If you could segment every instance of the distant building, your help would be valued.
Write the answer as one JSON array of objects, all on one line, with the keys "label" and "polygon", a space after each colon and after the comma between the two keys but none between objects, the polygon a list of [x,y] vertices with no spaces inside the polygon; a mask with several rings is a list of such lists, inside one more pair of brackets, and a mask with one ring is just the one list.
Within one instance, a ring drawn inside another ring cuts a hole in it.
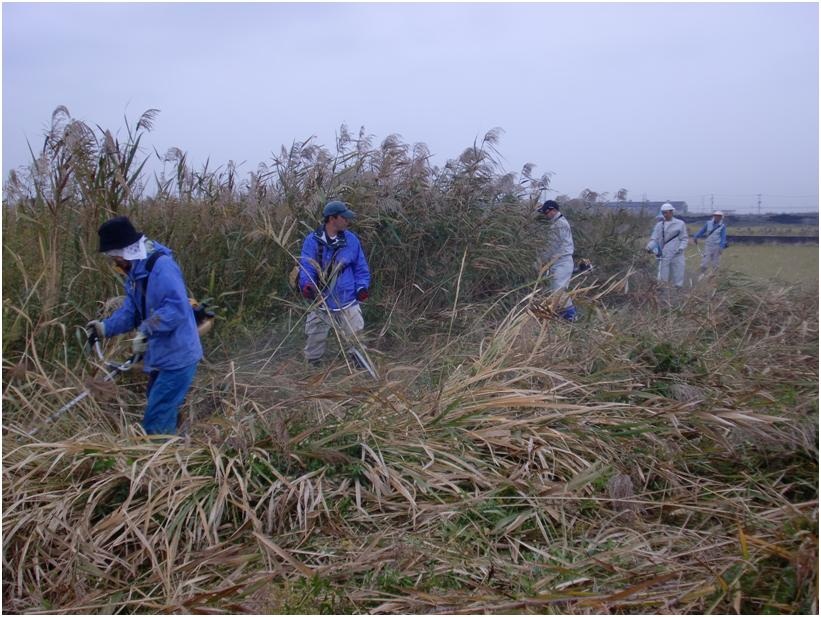
[{"label": "distant building", "polygon": [[661,206],[665,203],[670,203],[676,209],[676,214],[680,214],[684,215],[688,213],[688,207],[685,201],[613,201],[604,203],[604,207],[616,210],[624,210],[638,214],[649,215],[655,216],[659,213]]}]

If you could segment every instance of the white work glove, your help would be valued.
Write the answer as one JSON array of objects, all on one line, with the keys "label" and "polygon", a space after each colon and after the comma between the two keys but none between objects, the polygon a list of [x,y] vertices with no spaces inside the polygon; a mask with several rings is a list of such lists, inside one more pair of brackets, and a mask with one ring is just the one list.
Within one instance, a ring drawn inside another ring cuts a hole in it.
[{"label": "white work glove", "polygon": [[148,339],[146,335],[142,332],[138,331],[136,336],[132,341],[132,351],[134,355],[142,355],[146,351],[148,344]]},{"label": "white work glove", "polygon": [[89,345],[93,345],[97,341],[105,338],[105,328],[104,323],[98,320],[93,320],[88,322],[85,327]]}]

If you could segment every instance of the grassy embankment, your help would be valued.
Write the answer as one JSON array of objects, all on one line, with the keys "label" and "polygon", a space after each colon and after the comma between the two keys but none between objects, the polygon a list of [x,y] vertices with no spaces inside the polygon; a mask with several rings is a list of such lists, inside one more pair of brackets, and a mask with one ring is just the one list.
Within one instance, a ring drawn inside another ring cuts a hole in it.
[{"label": "grassy embankment", "polygon": [[[82,167],[51,162],[77,191],[56,200],[52,191],[4,213],[4,275],[3,602],[7,612],[430,612],[815,613],[818,607],[818,291],[719,275],[688,290],[673,307],[657,300],[651,261],[639,250],[648,222],[569,211],[581,253],[593,257],[598,269],[576,280],[574,295],[586,318],[573,326],[554,319],[530,267],[541,232],[528,213],[540,188],[537,181],[521,192],[495,165],[492,137],[454,160],[447,171],[428,168],[422,147],[410,148],[391,138],[375,148],[362,139],[343,142],[336,154],[304,145],[285,151],[269,176],[229,190],[224,176],[201,174],[197,186],[149,201],[125,195],[121,203],[150,234],[176,248],[195,294],[216,296],[221,318],[183,413],[193,420],[187,437],[159,445],[146,441],[135,426],[142,404],[140,376],[130,375],[113,388],[102,388],[77,350],[70,326],[104,310],[95,302],[117,288],[87,251],[121,181],[86,183]],[[313,222],[321,203],[331,194],[352,200],[374,273],[373,295],[366,305],[370,348],[382,378],[376,383],[335,357],[320,370],[309,370],[298,355],[306,306],[285,293],[288,267],[303,231],[293,221]],[[86,383],[96,394],[33,439],[24,435]]]}]

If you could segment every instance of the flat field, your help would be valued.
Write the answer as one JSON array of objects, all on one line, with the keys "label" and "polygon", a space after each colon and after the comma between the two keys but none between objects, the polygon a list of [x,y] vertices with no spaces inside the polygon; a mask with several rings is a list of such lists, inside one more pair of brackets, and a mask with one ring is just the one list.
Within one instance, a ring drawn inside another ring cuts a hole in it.
[{"label": "flat field", "polygon": [[818,226],[795,225],[769,224],[771,225],[743,226],[732,226],[728,228],[728,233],[736,235],[773,235],[796,236],[818,236],[819,230]]},{"label": "flat field", "polygon": [[[742,221],[732,220],[728,223],[727,233],[731,235],[760,235],[783,236],[819,236],[819,226],[815,225],[780,223],[767,221],[763,222],[759,221],[741,220]],[[703,226],[704,221],[688,223],[688,232],[692,235],[698,232]]]},{"label": "flat field", "polygon": [[[776,244],[748,245],[733,244],[723,253],[720,268],[726,271],[734,271],[758,279],[764,279],[793,284],[800,283],[804,286],[818,285],[819,272],[819,247],[814,245],[798,245]],[[696,248],[692,246],[687,251],[688,272],[697,272],[700,262],[700,256]]]}]

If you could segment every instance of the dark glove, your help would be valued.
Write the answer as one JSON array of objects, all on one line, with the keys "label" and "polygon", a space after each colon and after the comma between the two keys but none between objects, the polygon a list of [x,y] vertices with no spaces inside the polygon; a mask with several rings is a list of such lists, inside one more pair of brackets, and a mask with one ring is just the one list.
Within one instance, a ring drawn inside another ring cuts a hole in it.
[{"label": "dark glove", "polygon": [[105,338],[105,326],[101,321],[93,320],[86,324],[86,332],[89,346],[93,346],[97,341]]},{"label": "dark glove", "polygon": [[306,283],[302,288],[301,292],[304,297],[309,300],[314,300],[316,297],[316,289],[314,285],[310,283]]},{"label": "dark glove", "polygon": [[356,294],[356,297],[359,302],[363,302],[368,299],[369,296],[368,289],[363,287],[358,290]]}]

